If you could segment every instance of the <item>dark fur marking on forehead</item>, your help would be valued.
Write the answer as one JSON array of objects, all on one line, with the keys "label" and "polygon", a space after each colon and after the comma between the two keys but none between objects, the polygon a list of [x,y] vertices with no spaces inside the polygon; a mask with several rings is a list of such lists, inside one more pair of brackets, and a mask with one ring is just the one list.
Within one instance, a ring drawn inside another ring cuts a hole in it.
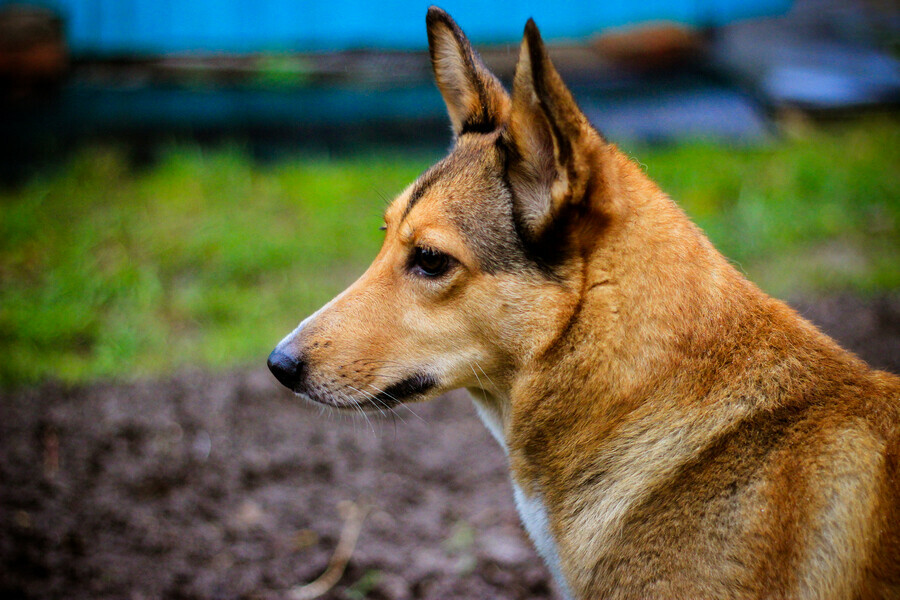
[{"label": "dark fur marking on forehead", "polygon": [[474,255],[481,271],[488,274],[528,271],[532,267],[527,258],[512,221],[510,197],[506,192],[503,182],[498,177],[492,186],[495,192],[489,202],[468,205],[458,204],[450,207],[450,217]]},{"label": "dark fur marking on forehead", "polygon": [[439,162],[433,166],[422,175],[415,184],[401,218],[401,221],[407,217],[416,204],[436,181],[441,177],[444,172],[443,162]]},{"label": "dark fur marking on forehead", "polygon": [[459,170],[457,166],[460,156],[471,156],[471,151],[466,145],[460,146],[458,143],[451,154],[431,167],[424,173],[419,178],[414,185],[408,201],[401,218],[401,221],[407,217],[418,202],[433,185],[441,178],[450,175]]},{"label": "dark fur marking on forehead", "polygon": [[440,180],[446,180],[450,186],[447,196],[439,200],[475,257],[479,268],[485,273],[490,274],[531,271],[537,271],[550,280],[558,280],[551,264],[534,248],[529,247],[521,234],[514,208],[514,191],[507,178],[507,162],[510,150],[502,140],[501,135],[489,146],[474,139],[469,143],[461,141],[450,155],[423,174],[413,189],[403,216],[404,219],[428,190]]},{"label": "dark fur marking on forehead", "polygon": [[458,182],[459,193],[447,198],[444,206],[449,216],[474,255],[480,269],[487,274],[528,270],[532,267],[526,257],[513,223],[511,197],[503,181],[503,157],[496,145],[472,139],[470,143],[458,146],[448,161],[447,176]]}]

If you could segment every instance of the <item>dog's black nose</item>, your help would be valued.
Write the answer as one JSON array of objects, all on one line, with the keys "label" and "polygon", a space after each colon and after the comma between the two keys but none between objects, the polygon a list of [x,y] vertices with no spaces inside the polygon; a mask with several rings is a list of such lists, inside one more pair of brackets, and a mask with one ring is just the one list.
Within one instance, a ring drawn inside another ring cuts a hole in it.
[{"label": "dog's black nose", "polygon": [[296,392],[305,375],[305,363],[300,359],[295,358],[276,348],[270,355],[267,362],[268,367],[279,382]]}]

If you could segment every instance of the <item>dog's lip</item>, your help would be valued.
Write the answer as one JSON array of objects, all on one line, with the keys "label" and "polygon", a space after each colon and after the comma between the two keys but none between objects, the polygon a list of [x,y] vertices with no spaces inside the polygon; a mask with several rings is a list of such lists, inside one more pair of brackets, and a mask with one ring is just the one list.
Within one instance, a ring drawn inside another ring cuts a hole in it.
[{"label": "dog's lip", "polygon": [[334,392],[322,391],[327,393],[319,393],[320,390],[300,389],[292,390],[296,396],[308,402],[344,410],[366,410],[377,411],[390,410],[403,403],[425,394],[437,386],[437,379],[432,375],[425,373],[416,373],[400,380],[373,394],[364,394],[360,397],[351,396],[351,401],[345,402],[335,402]]},{"label": "dog's lip", "polygon": [[402,403],[407,400],[417,396],[420,396],[430,391],[437,386],[438,382],[436,377],[426,372],[420,372],[409,376],[390,385],[376,394],[373,402],[386,404],[385,408],[391,408]]},{"label": "dog's lip", "polygon": [[337,403],[330,399],[317,397],[301,391],[294,391],[294,395],[306,402],[313,405],[324,406],[342,411],[353,412],[357,412],[361,410],[368,412],[376,412],[389,407],[380,406],[368,398],[363,400],[358,403],[351,402],[343,403]]}]

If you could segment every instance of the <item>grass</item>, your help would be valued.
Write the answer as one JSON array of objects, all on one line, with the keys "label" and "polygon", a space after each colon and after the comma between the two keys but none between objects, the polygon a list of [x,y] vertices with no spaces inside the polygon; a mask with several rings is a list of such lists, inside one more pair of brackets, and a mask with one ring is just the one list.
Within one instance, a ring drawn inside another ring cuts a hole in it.
[{"label": "grass", "polygon": [[224,367],[265,360],[266,350],[307,314],[353,280],[379,246],[382,202],[415,177],[427,163],[406,158],[373,158],[338,161],[317,158],[261,169],[237,149],[207,152],[194,148],[177,148],[148,171],[131,172],[120,153],[101,149],[84,152],[53,177],[37,179],[0,199],[0,347],[0,381],[8,385],[54,377],[67,381],[146,375],[192,365]]},{"label": "grass", "polygon": [[[205,150],[178,146],[146,170],[133,170],[118,151],[96,148],[82,152],[54,174],[35,178],[20,189],[0,191],[0,386],[9,387],[55,378],[68,382],[153,375],[191,366],[219,369],[248,364],[262,365],[270,348],[300,320],[352,281],[375,255],[382,235],[378,230],[384,205],[436,157],[371,155],[342,159],[309,156],[268,166],[257,165],[238,149]],[[765,288],[779,295],[847,289],[871,292],[900,288],[897,264],[900,217],[900,122],[879,118],[757,148],[732,148],[703,143],[634,151],[649,175],[683,205],[723,251]]]}]

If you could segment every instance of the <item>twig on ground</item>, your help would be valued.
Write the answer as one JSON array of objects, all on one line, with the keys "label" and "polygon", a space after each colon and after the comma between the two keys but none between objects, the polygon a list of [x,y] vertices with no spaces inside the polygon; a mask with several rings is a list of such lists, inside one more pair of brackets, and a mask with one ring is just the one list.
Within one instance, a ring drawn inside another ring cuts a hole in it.
[{"label": "twig on ground", "polygon": [[357,504],[351,501],[344,501],[338,504],[338,510],[344,521],[344,525],[338,543],[326,569],[321,576],[311,583],[292,588],[288,593],[289,600],[312,600],[321,596],[334,587],[340,579],[353,553],[363,522],[371,507],[368,503]]}]

